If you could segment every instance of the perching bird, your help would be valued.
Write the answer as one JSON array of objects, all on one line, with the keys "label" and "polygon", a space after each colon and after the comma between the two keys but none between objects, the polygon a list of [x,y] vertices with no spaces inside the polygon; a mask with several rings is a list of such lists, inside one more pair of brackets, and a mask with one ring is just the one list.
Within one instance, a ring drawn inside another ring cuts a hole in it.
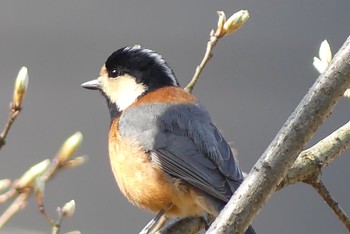
[{"label": "perching bird", "polygon": [[[228,201],[243,180],[243,176],[228,144],[213,123],[207,111],[199,103],[196,97],[181,88],[172,70],[161,56],[154,51],[137,46],[120,48],[110,56],[101,70],[98,79],[83,83],[82,87],[100,91],[106,99],[110,113],[111,121],[109,136],[109,153],[111,166],[117,183],[122,193],[135,205],[156,212],[164,213],[168,217],[177,217],[200,216],[207,214],[216,216]],[[245,233],[250,234],[255,233],[251,225]]]}]

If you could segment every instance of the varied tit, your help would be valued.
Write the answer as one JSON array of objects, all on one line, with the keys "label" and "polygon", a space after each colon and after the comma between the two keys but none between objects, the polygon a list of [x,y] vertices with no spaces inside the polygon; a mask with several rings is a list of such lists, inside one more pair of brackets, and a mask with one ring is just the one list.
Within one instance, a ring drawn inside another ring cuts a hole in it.
[{"label": "varied tit", "polygon": [[[109,154],[111,166],[117,183],[121,191],[131,203],[154,212],[159,212],[167,217],[177,217],[200,216],[207,214],[216,216],[228,201],[243,180],[243,176],[228,144],[216,127],[204,107],[200,105],[196,97],[181,88],[172,70],[161,56],[154,51],[137,46],[122,48],[112,53],[103,66],[97,79],[83,83],[81,87],[100,91],[106,99],[110,113],[111,121],[109,133]],[[255,233],[251,226],[245,232],[250,234]]]}]

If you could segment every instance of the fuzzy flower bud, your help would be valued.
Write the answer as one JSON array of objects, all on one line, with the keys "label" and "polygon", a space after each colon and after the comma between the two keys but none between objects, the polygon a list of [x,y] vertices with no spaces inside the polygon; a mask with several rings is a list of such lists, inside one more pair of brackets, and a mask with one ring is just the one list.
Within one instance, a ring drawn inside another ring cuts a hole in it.
[{"label": "fuzzy flower bud", "polygon": [[67,161],[66,162],[64,166],[64,167],[69,168],[75,168],[80,166],[86,162],[87,158],[86,156],[79,156]]},{"label": "fuzzy flower bud", "polygon": [[226,35],[231,34],[235,32],[246,22],[249,17],[249,12],[246,10],[240,10],[231,16],[225,23],[223,27],[223,29]]},{"label": "fuzzy flower bud", "polygon": [[68,217],[73,215],[75,211],[75,202],[76,201],[72,200],[71,201],[66,203],[63,207],[61,211],[62,212],[62,216]]},{"label": "fuzzy flower bud", "polygon": [[217,13],[219,17],[217,26],[216,35],[219,36],[223,36],[224,32],[223,28],[226,21],[226,16],[224,12],[222,11],[217,11]]},{"label": "fuzzy flower bud", "polygon": [[83,137],[82,133],[78,131],[78,132],[75,133],[67,139],[66,140],[61,147],[57,155],[59,163],[62,165],[71,157],[80,145],[82,141]]},{"label": "fuzzy flower bud", "polygon": [[321,60],[317,57],[314,57],[313,60],[313,65],[315,68],[319,73],[323,73],[326,69],[328,67],[328,63],[325,63],[327,62]]},{"label": "fuzzy flower bud", "polygon": [[321,43],[319,51],[319,56],[320,60],[321,60],[329,64],[330,63],[332,58],[332,54],[330,46],[327,40],[325,40]]},{"label": "fuzzy flower bud", "polygon": [[319,59],[318,57],[314,57],[313,60],[313,65],[319,73],[323,73],[326,69],[330,63],[332,58],[332,53],[329,44],[327,40],[325,40],[321,43],[319,51]]},{"label": "fuzzy flower bud", "polygon": [[13,105],[16,107],[20,107],[22,104],[25,94],[27,90],[28,84],[28,71],[27,67],[23,66],[20,70],[16,79],[15,84],[13,96]]},{"label": "fuzzy flower bud", "polygon": [[48,168],[50,165],[50,161],[51,160],[47,159],[33,166],[23,174],[21,178],[18,181],[16,185],[17,189],[22,189],[31,186],[31,185],[37,177],[41,176]]}]

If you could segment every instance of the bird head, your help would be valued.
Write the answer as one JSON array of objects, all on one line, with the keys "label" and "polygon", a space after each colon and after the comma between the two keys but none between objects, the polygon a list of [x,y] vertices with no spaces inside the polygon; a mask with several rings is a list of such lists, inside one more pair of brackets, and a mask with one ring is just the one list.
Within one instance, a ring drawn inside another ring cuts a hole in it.
[{"label": "bird head", "polygon": [[112,116],[124,110],[134,103],[139,98],[147,93],[166,86],[180,86],[173,72],[161,55],[151,50],[150,50],[137,45],[132,47],[126,47],[119,49],[111,54],[105,63],[102,67],[98,78],[84,83],[81,85],[83,88],[100,91],[106,99]]}]

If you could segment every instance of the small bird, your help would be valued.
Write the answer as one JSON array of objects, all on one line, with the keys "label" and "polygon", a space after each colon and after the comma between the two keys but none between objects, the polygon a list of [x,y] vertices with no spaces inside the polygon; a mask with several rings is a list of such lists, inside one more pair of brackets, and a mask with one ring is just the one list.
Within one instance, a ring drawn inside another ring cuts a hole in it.
[{"label": "small bird", "polygon": [[[83,88],[100,91],[107,101],[111,119],[109,134],[109,154],[112,170],[119,188],[131,203],[154,212],[159,212],[157,216],[164,214],[167,217],[183,217],[212,215],[216,217],[243,180],[242,172],[228,144],[213,123],[208,113],[195,96],[181,88],[173,72],[161,55],[149,49],[137,46],[120,48],[110,55],[100,71],[99,78],[81,84]],[[247,229],[246,234],[251,234],[255,233],[251,226]]]}]

